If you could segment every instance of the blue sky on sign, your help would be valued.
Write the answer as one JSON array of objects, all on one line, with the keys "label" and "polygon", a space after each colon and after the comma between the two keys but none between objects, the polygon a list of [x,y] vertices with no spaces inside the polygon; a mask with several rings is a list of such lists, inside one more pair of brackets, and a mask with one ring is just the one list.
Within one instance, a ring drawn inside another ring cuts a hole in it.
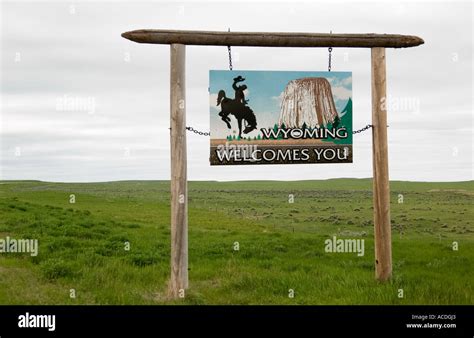
[{"label": "blue sky on sign", "polygon": [[[286,86],[291,80],[309,77],[322,77],[327,78],[331,85],[333,96],[337,111],[341,112],[344,108],[349,98],[352,97],[352,72],[301,71],[258,71],[240,70],[236,71],[222,70],[209,70],[209,77],[210,106],[211,122],[211,133],[214,138],[224,138],[235,130],[229,131],[226,128],[224,123],[218,115],[221,107],[216,105],[217,95],[220,90],[224,90],[227,98],[234,98],[234,91],[232,87],[233,79],[239,75],[246,79],[237,85],[247,84],[246,97],[249,101],[248,104],[253,110],[257,117],[258,129],[249,134],[250,137],[256,136],[259,132],[259,128],[266,127],[271,127],[279,120],[280,110],[281,96],[284,91]],[[232,122],[234,130],[237,127],[236,123]]]}]

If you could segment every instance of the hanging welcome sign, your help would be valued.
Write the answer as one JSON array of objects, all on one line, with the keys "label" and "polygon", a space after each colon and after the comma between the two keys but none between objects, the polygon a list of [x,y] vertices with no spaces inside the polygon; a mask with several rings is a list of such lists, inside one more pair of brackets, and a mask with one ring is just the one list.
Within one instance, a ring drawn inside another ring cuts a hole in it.
[{"label": "hanging welcome sign", "polygon": [[352,72],[256,71],[236,71],[210,70],[210,124],[211,128],[210,153],[210,165],[273,164],[320,163],[352,163]]}]

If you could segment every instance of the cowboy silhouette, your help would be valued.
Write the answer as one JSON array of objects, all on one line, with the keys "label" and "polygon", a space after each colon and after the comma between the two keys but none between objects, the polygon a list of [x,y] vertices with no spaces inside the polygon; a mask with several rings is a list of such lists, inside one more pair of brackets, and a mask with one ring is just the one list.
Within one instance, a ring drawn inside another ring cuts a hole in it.
[{"label": "cowboy silhouette", "polygon": [[237,83],[245,81],[245,78],[242,78],[240,75],[232,80],[234,80],[232,87],[234,89],[235,93],[235,101],[240,102],[244,105],[247,105],[248,101],[249,100],[245,100],[245,95],[244,91],[247,89],[247,85],[237,86]]},{"label": "cowboy silhouette", "polygon": [[234,89],[235,93],[234,99],[227,98],[224,90],[220,90],[217,99],[217,105],[221,105],[222,111],[218,114],[230,130],[231,127],[229,114],[233,114],[237,119],[239,130],[239,137],[241,137],[242,129],[242,120],[246,121],[246,127],[244,131],[245,134],[255,129],[257,125],[255,115],[250,107],[247,106],[248,100],[246,100],[244,91],[248,88],[246,85],[237,86],[237,83],[245,81],[245,79],[240,75],[233,79],[233,83],[232,88]]}]

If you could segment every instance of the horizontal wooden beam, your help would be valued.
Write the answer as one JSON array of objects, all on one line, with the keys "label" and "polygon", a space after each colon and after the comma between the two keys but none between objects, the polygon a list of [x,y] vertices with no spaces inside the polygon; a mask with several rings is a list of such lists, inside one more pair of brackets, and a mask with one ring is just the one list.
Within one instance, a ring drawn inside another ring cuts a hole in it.
[{"label": "horizontal wooden beam", "polygon": [[309,33],[289,33],[267,32],[228,32],[204,31],[165,30],[143,29],[123,33],[122,37],[138,43],[163,44],[204,45],[227,46],[286,47],[342,47],[365,48],[379,47],[392,48],[399,48],[414,47],[424,43],[423,39],[416,36],[385,34],[331,34]]}]

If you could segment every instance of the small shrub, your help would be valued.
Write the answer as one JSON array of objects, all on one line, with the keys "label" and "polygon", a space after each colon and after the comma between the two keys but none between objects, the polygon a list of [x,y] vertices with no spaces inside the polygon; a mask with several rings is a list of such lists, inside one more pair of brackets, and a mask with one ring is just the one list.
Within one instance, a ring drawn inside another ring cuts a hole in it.
[{"label": "small shrub", "polygon": [[50,280],[54,280],[59,278],[70,277],[74,276],[74,270],[70,264],[61,259],[56,258],[52,259],[48,259],[40,264],[40,268],[44,277]]}]

